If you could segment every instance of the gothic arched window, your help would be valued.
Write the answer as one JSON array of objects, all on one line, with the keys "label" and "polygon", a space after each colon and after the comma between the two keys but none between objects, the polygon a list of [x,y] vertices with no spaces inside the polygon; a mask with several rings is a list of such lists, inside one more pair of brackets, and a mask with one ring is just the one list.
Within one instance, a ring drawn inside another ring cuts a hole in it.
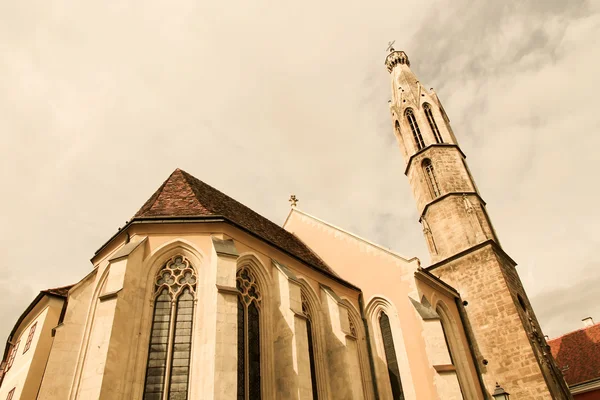
[{"label": "gothic arched window", "polygon": [[392,334],[389,317],[385,312],[381,312],[379,319],[379,323],[384,346],[385,355],[393,398],[395,400],[404,400],[404,396],[400,376],[398,363],[394,344]]},{"label": "gothic arched window", "polygon": [[411,108],[406,110],[405,114],[408,121],[418,150],[420,150],[425,147],[425,144],[422,136],[415,116]]},{"label": "gothic arched window", "polygon": [[144,400],[179,399],[185,400],[188,396],[188,387],[190,367],[190,357],[194,304],[197,277],[193,268],[186,258],[180,255],[172,258],[162,267],[155,278],[154,295],[154,309],[144,390]]},{"label": "gothic arched window", "polygon": [[437,198],[441,193],[435,174],[434,168],[432,163],[430,159],[424,159],[422,165],[423,169],[426,176],[433,198]]},{"label": "gothic arched window", "polygon": [[302,310],[306,318],[307,335],[308,343],[308,348],[310,367],[312,390],[313,400],[318,400],[318,391],[316,379],[316,371],[315,356],[314,341],[312,319],[313,318],[311,310],[307,300],[304,294],[301,294],[302,306]]},{"label": "gothic arched window", "polygon": [[244,267],[238,271],[236,278],[236,285],[239,292],[238,299],[238,364],[237,387],[237,400],[261,400],[261,392],[260,343],[260,320],[261,294],[256,280],[251,271]]},{"label": "gothic arched window", "polygon": [[437,143],[443,143],[443,140],[440,132],[434,118],[432,113],[431,106],[427,103],[426,102],[423,106],[424,111],[427,117],[430,127],[434,134]]}]

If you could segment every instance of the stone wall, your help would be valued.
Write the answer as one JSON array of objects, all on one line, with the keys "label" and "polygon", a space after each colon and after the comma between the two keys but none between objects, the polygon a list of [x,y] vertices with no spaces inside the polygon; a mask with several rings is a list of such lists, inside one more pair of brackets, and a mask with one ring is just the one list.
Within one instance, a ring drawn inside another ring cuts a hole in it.
[{"label": "stone wall", "polygon": [[[462,298],[469,303],[465,308],[476,343],[475,351],[487,390],[491,393],[497,381],[517,399],[558,399],[569,398],[561,389],[560,384],[548,385],[544,376],[549,374],[543,372],[534,350],[532,342],[524,325],[515,299],[518,291],[525,297],[513,264],[502,253],[495,244],[488,242],[473,249],[460,256],[431,267],[431,272],[458,290]],[[533,311],[529,308],[528,312],[533,316]]]}]

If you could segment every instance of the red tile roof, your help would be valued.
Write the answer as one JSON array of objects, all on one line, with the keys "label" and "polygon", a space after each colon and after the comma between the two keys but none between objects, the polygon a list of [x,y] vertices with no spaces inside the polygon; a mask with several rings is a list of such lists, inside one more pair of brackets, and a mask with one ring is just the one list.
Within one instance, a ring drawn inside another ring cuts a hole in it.
[{"label": "red tile roof", "polygon": [[336,277],[339,277],[327,264],[296,236],[235,200],[178,168],[168,178],[134,216],[132,220],[141,219],[216,216],[221,217],[247,230],[314,267]]},{"label": "red tile roof", "polygon": [[553,355],[560,369],[564,370],[564,377],[569,386],[595,379],[600,378],[600,323],[592,326],[571,332],[557,338],[548,341]]}]

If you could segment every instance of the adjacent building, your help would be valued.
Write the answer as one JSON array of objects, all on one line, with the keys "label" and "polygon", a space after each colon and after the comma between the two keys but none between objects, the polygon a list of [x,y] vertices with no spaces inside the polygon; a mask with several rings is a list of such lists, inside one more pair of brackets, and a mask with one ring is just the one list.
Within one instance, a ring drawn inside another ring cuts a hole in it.
[{"label": "adjacent building", "polygon": [[574,399],[579,400],[600,400],[600,324],[594,324],[593,319],[589,317],[583,320],[584,324],[584,328],[569,333],[548,341],[555,359],[573,395]]}]

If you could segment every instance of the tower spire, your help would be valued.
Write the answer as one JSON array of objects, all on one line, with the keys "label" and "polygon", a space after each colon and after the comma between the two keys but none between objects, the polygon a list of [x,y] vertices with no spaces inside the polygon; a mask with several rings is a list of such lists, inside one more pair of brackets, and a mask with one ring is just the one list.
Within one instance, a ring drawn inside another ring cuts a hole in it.
[{"label": "tower spire", "polygon": [[[495,382],[501,382],[518,398],[535,398],[572,399],[560,372],[548,352],[547,345],[511,258],[501,248],[482,199],[467,166],[466,158],[459,146],[449,124],[449,120],[435,92],[424,88],[410,68],[410,62],[405,52],[391,49],[384,62],[391,78],[392,99],[389,105],[395,135],[405,162],[405,171],[413,192],[432,263],[427,270],[457,289],[470,305],[465,310],[472,327],[471,337],[477,345],[474,356],[480,364],[481,377],[489,392],[493,394]],[[510,365],[520,365],[519,373],[515,373]]]}]

